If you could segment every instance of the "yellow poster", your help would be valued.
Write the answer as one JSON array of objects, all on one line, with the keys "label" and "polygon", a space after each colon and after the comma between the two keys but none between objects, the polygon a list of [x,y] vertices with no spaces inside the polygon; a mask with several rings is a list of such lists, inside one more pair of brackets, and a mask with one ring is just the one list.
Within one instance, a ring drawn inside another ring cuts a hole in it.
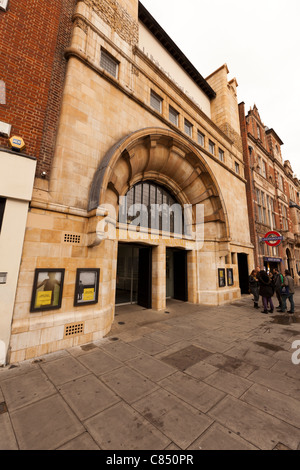
[{"label": "yellow poster", "polygon": [[85,301],[89,301],[94,300],[94,288],[86,288],[88,289],[84,289],[83,296],[83,300]]},{"label": "yellow poster", "polygon": [[42,306],[51,305],[52,297],[52,291],[39,291],[41,292],[37,292],[36,303],[36,305],[34,306],[38,307]]}]

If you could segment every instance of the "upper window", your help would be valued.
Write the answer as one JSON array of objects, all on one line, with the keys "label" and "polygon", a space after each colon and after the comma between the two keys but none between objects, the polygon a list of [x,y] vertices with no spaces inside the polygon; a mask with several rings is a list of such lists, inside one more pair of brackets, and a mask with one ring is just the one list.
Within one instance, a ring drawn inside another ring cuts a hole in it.
[{"label": "upper window", "polygon": [[119,62],[106,52],[103,50],[101,50],[100,66],[105,70],[111,75],[116,78],[118,77],[118,70]]},{"label": "upper window", "polygon": [[192,132],[193,126],[186,118],[184,121],[184,129],[185,133],[191,137],[192,137]]},{"label": "upper window", "polygon": [[262,177],[263,175],[266,179],[267,174],[266,169],[266,163],[263,159],[262,161],[262,165],[261,170]]},{"label": "upper window", "polygon": [[240,167],[238,163],[236,161],[235,164],[235,171],[238,175],[240,172]]},{"label": "upper window", "polygon": [[152,90],[151,89],[150,102],[151,107],[160,113],[162,112],[162,105],[163,99]]},{"label": "upper window", "polygon": [[261,136],[260,127],[261,126],[257,125],[257,131],[258,139],[261,139]]},{"label": "upper window", "polygon": [[204,146],[205,138],[204,134],[202,134],[198,129],[197,136],[198,142],[203,148]]},{"label": "upper window", "polygon": [[219,149],[219,160],[222,162],[224,162],[224,151],[221,149]]},{"label": "upper window", "polygon": [[169,106],[169,119],[174,125],[178,126],[179,113],[171,106]]},{"label": "upper window", "polygon": [[210,153],[214,155],[215,153],[215,145],[210,139],[209,142],[209,149]]}]

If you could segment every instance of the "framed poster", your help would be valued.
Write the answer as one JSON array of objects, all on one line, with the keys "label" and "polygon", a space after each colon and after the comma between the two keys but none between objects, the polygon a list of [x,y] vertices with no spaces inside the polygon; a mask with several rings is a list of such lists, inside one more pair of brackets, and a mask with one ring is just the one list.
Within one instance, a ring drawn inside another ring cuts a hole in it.
[{"label": "framed poster", "polygon": [[98,302],[99,283],[100,275],[100,269],[85,268],[77,269],[76,281],[74,302],[74,306],[78,306],[85,305],[94,304]]},{"label": "framed poster", "polygon": [[225,269],[223,268],[219,268],[218,271],[218,275],[219,287],[224,287],[226,286]]},{"label": "framed poster", "polygon": [[228,268],[227,271],[227,284],[228,286],[232,286],[234,285],[233,270],[232,268]]},{"label": "framed poster", "polygon": [[65,269],[36,269],[35,274],[32,295],[30,312],[58,309],[61,307],[64,277]]}]

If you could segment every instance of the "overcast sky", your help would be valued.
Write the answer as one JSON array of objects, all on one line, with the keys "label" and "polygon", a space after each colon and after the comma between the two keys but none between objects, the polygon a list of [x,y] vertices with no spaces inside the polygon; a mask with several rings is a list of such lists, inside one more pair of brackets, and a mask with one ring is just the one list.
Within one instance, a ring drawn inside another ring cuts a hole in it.
[{"label": "overcast sky", "polygon": [[246,115],[252,105],[257,105],[263,124],[269,128],[273,128],[284,143],[282,147],[283,160],[289,160],[296,175],[300,180],[300,146],[298,142],[300,131],[299,107],[300,101],[300,0],[253,0],[249,1],[241,0],[141,0],[141,2],[197,69],[204,78],[226,62],[229,70],[228,79],[236,78],[238,83],[238,102],[245,102]]}]

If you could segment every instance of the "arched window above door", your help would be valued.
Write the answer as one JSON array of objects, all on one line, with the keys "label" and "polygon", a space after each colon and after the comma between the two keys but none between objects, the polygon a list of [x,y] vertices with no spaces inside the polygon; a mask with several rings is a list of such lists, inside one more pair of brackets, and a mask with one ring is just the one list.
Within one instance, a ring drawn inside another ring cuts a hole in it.
[{"label": "arched window above door", "polygon": [[152,181],[143,181],[134,185],[120,201],[119,222],[140,226],[146,228],[166,231],[172,233],[183,233],[184,225],[184,215],[182,207],[171,193],[165,188]]}]

